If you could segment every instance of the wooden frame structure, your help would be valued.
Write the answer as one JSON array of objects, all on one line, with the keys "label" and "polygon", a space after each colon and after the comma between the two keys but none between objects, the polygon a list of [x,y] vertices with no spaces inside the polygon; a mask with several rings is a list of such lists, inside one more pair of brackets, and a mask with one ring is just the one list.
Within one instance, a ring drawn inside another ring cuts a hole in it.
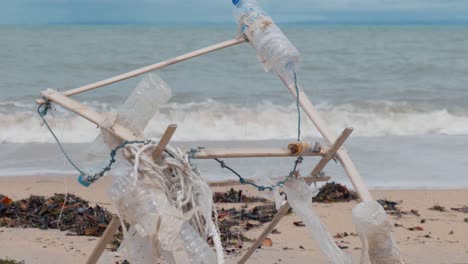
[{"label": "wooden frame structure", "polygon": [[[79,115],[122,140],[132,141],[142,139],[137,137],[131,130],[117,123],[108,126],[105,116],[69,97],[81,93],[95,89],[130,78],[199,56],[246,42],[245,38],[236,38],[222,42],[176,57],[100,81],[60,93],[54,90],[49,89],[41,93],[42,98],[35,101],[39,104],[50,102],[59,105]],[[330,146],[305,150],[300,156],[321,156],[321,159],[311,173],[310,177],[305,177],[310,183],[323,180],[318,175],[331,159],[338,159],[346,172],[361,200],[373,200],[369,192],[347,152],[342,146],[353,130],[347,127],[339,137],[335,137],[331,132],[325,122],[320,116],[316,109],[302,89],[299,87],[299,102],[301,107]],[[201,149],[194,154],[193,158],[198,159],[257,157],[281,157],[296,156],[288,147],[281,148],[263,148]],[[97,263],[106,246],[120,225],[115,215],[86,263],[91,264]],[[250,256],[254,253],[258,246],[273,229],[290,208],[286,201],[281,207],[277,214],[260,236],[238,263],[245,263]],[[169,125],[152,155],[152,159],[158,159],[169,142],[177,127],[176,125]],[[296,87],[288,86],[286,81],[282,80],[286,85],[291,94],[296,98]],[[211,186],[217,186],[233,182],[210,183]]]}]

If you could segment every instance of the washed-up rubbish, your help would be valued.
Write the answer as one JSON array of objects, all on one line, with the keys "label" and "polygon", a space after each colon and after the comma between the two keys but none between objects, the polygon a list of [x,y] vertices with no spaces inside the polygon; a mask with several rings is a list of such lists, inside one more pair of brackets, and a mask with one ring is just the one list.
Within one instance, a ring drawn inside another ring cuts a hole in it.
[{"label": "washed-up rubbish", "polygon": [[274,244],[273,243],[272,239],[267,237],[267,238],[264,239],[262,243],[262,246],[269,247],[270,247]]},{"label": "washed-up rubbish", "polygon": [[393,235],[391,222],[387,219],[387,215],[383,207],[377,201],[363,201],[356,206],[352,211],[352,215],[353,221],[362,243],[362,248],[361,263],[374,263],[385,264],[404,263],[402,259],[394,238]]},{"label": "washed-up rubbish", "polygon": [[[32,227],[44,229],[52,228],[55,229],[59,228],[63,231],[67,230],[77,235],[96,236],[100,236],[104,232],[112,217],[111,213],[98,205],[90,206],[89,202],[73,194],[68,194],[65,202],[65,194],[55,194],[49,197],[31,195],[28,199],[13,201],[0,212],[0,226],[7,227]],[[59,223],[58,221],[61,211],[62,213]]]},{"label": "washed-up rubbish", "polygon": [[430,208],[428,209],[430,210],[444,212],[446,211],[446,208],[443,206],[439,205],[435,205]]},{"label": "washed-up rubbish", "polygon": [[242,190],[235,191],[232,187],[229,191],[223,192],[215,192],[213,196],[213,201],[216,203],[246,203],[261,202],[265,202],[268,200],[267,199],[259,197],[248,196],[244,195]]},{"label": "washed-up rubbish", "polygon": [[399,210],[396,206],[400,203],[398,202],[397,202],[385,199],[378,199],[377,202],[383,207],[385,211],[388,211]]},{"label": "washed-up rubbish", "polygon": [[275,208],[274,204],[266,204],[264,205],[256,206],[250,210],[241,210],[242,216],[248,219],[252,220],[256,220],[262,222],[262,223],[269,222],[272,220],[277,212],[276,208]]},{"label": "washed-up rubbish", "polygon": [[15,260],[8,258],[4,259],[0,259],[0,264],[25,264],[25,261],[24,260],[20,261]]},{"label": "washed-up rubbish", "polygon": [[327,183],[319,189],[319,191],[315,197],[313,197],[313,202],[331,203],[332,202],[346,202],[357,199],[357,196],[355,192],[351,191],[345,186],[338,183],[332,182],[331,183]]},{"label": "washed-up rubbish", "polygon": [[297,50],[271,18],[260,6],[256,0],[234,0],[233,2],[236,6],[236,18],[240,26],[240,33],[246,36],[257,52],[257,58],[263,65],[264,70],[268,71],[272,70],[284,80],[294,86],[294,79],[293,75],[296,70],[299,60],[299,53]]},{"label": "washed-up rubbish", "polygon": [[451,210],[463,213],[468,213],[468,206],[463,206],[465,207],[457,208],[451,208]]},{"label": "washed-up rubbish", "polygon": [[415,226],[413,227],[409,227],[408,230],[411,231],[424,231],[424,228],[420,226]]},{"label": "washed-up rubbish", "polygon": [[333,240],[331,236],[327,231],[317,215],[314,212],[312,208],[312,200],[313,192],[304,180],[303,178],[292,178],[285,184],[285,189],[289,204],[290,204],[296,214],[300,217],[307,227],[310,232],[313,239],[319,247],[323,254],[327,257],[329,262],[339,264],[352,263],[351,257],[340,249]]},{"label": "washed-up rubbish", "polygon": [[[197,173],[193,171],[184,152],[171,146],[167,146],[161,157],[156,161],[140,153],[156,147],[156,143],[150,142],[146,144],[130,145],[123,149],[123,154],[127,160],[134,160],[133,167],[123,163],[119,169],[114,171],[114,182],[109,193],[120,219],[128,221],[136,234],[132,235],[130,230],[123,229],[124,240],[120,249],[125,258],[134,263],[151,263],[156,252],[160,252],[166,262],[173,263],[223,263],[224,256],[218,227],[213,221],[212,217],[216,214],[212,199],[212,192],[205,180]],[[210,236],[216,248],[216,256],[207,243]],[[145,251],[141,252],[141,244],[145,245]]]}]

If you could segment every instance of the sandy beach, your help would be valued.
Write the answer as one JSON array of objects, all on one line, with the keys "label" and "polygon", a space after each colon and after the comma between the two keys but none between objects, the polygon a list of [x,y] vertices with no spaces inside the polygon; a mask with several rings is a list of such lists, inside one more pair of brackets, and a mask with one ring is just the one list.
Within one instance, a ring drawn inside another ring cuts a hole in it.
[{"label": "sandy beach", "polygon": [[[394,232],[400,250],[407,263],[468,263],[468,224],[465,219],[468,215],[449,209],[467,206],[468,189],[453,190],[372,190],[375,199],[388,199],[394,201],[401,201],[400,207],[402,211],[417,210],[417,214],[407,214],[400,217],[390,216],[396,226]],[[65,231],[36,229],[0,228],[0,258],[7,257],[18,260],[23,260],[27,263],[84,263],[97,241],[95,237],[75,236],[67,236]],[[268,236],[273,242],[272,247],[263,247],[257,250],[248,263],[325,263],[325,260],[311,239],[305,227],[294,226],[293,222],[300,220],[292,213],[286,216],[277,227],[278,232]],[[15,199],[25,198],[32,194],[39,195],[49,195],[68,192],[73,193],[91,202],[113,210],[107,195],[107,187],[110,181],[106,178],[96,183],[90,188],[81,187],[72,177],[51,177],[40,176],[36,177],[0,177],[0,193]],[[361,244],[358,238],[352,235],[344,236],[344,232],[351,234],[355,231],[351,221],[351,211],[357,201],[330,204],[314,203],[314,208],[336,242],[341,246],[347,247],[345,251],[351,254],[355,262],[359,262]],[[243,250],[233,255],[226,255],[227,263],[236,263],[250,244],[245,242]],[[244,186],[235,186],[236,190],[241,187],[246,195],[253,196],[259,195],[257,190]],[[260,227],[247,231],[246,236],[254,239],[264,228]],[[112,254],[108,251],[99,263],[107,263],[112,260]],[[429,210],[433,205],[441,205],[448,209],[444,212]],[[217,206],[228,209],[239,204],[217,204]],[[214,187],[213,191],[225,191],[231,187]],[[420,231],[409,231],[415,227],[422,227]],[[339,232],[342,237],[336,236]]]}]

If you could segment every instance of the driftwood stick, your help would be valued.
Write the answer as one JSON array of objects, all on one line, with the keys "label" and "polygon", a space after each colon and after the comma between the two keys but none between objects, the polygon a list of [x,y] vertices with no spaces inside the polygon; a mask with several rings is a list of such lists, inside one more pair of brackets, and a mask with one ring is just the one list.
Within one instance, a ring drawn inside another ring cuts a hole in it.
[{"label": "driftwood stick", "polygon": [[[199,56],[218,50],[240,44],[246,41],[244,38],[237,38],[218,43],[204,48],[181,55],[158,63],[147,66],[122,74],[100,81],[86,85],[73,89],[63,92],[64,96],[70,96],[74,95],[105,86],[124,80],[134,77],[159,69]],[[44,104],[46,100],[40,99],[36,99],[36,103],[40,104]]]},{"label": "driftwood stick", "polygon": [[275,216],[265,229],[260,235],[249,249],[243,256],[239,261],[238,264],[244,264],[262,243],[264,240],[272,231],[280,221],[287,213],[289,211],[290,207],[289,203],[286,201],[280,208]]},{"label": "driftwood stick", "polygon": [[352,132],[354,130],[351,128],[345,128],[342,133],[337,139],[315,167],[311,173],[311,176],[315,176],[323,170],[330,160],[334,158],[337,152]]}]

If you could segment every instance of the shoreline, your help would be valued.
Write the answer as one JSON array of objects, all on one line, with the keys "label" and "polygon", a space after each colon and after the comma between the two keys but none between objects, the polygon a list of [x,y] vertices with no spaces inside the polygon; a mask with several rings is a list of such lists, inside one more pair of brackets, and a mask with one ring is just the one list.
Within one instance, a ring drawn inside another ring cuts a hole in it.
[{"label": "shoreline", "polygon": [[[454,211],[449,208],[468,206],[468,189],[458,189],[454,190],[371,190],[374,199],[385,199],[402,202],[397,206],[403,211],[417,210],[418,214],[388,215],[395,225],[395,237],[400,251],[407,263],[464,263],[468,258],[468,238],[466,232],[468,225],[464,220],[468,214]],[[57,230],[43,230],[32,228],[0,228],[0,258],[7,257],[32,263],[84,263],[98,240],[94,237],[70,236]],[[28,197],[31,194],[50,196],[56,193],[70,192],[87,200],[92,204],[97,204],[114,211],[107,195],[107,190],[111,177],[106,177],[86,188],[78,184],[75,177],[37,176],[22,176],[17,177],[0,177],[0,194],[7,195],[14,200]],[[308,263],[313,260],[317,263],[327,262],[312,240],[306,227],[295,226],[293,222],[300,220],[294,213],[284,217],[276,228],[279,232],[268,236],[274,244],[270,247],[261,247],[247,263]],[[359,238],[351,235],[339,237],[338,234],[355,232],[351,217],[351,211],[358,201],[332,203],[313,203],[314,210],[336,242],[341,246],[348,247],[344,251],[350,254],[355,262],[359,262],[361,244]],[[242,250],[236,255],[225,255],[227,263],[236,263],[246,251],[251,243],[245,242]],[[237,186],[233,189],[242,189],[244,194],[250,196],[261,196],[257,190],[248,186]],[[254,238],[262,232],[266,223],[257,228],[253,228],[245,233],[247,237]],[[228,209],[242,204],[220,203],[216,207]],[[444,212],[429,210],[433,205],[441,205],[448,209]],[[221,192],[229,190],[232,186],[212,187],[213,192]],[[107,262],[113,258],[111,252],[106,252]],[[423,230],[409,230],[419,225]],[[26,254],[24,248],[29,248]],[[102,261],[99,263],[110,263]]]}]

